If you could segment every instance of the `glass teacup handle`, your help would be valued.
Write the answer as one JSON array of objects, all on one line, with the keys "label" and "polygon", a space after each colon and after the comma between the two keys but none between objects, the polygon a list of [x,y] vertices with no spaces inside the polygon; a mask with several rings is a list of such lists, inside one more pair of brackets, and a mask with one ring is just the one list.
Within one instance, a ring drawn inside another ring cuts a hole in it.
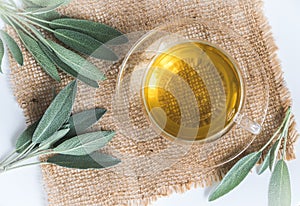
[{"label": "glass teacup handle", "polygon": [[242,114],[237,114],[234,120],[240,127],[252,133],[253,134],[257,135],[258,134],[261,132],[261,125],[254,121],[248,118],[246,115]]}]

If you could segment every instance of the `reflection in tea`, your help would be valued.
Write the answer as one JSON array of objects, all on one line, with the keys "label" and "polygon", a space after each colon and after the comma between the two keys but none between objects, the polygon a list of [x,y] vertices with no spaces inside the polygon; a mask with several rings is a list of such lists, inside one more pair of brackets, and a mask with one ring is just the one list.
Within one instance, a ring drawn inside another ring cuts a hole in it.
[{"label": "reflection in tea", "polygon": [[148,69],[143,82],[143,97],[146,109],[150,120],[166,135],[190,141],[195,140],[201,140],[216,134],[230,125],[234,116],[238,111],[242,102],[242,89],[241,78],[235,66],[229,57],[220,50],[204,42],[190,41],[177,44],[157,55]]}]

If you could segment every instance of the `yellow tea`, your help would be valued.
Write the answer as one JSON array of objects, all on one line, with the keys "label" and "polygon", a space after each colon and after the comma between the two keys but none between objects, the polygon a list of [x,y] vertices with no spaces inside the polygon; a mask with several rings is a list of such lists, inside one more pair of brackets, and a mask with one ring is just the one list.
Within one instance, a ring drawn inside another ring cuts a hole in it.
[{"label": "yellow tea", "polygon": [[241,106],[242,100],[243,87],[241,77],[239,72],[231,58],[219,49],[207,43],[195,41],[191,41],[178,44],[157,55],[152,62],[146,73],[143,83],[143,98],[149,119],[167,136],[190,141],[197,140],[202,140],[208,137],[219,134],[231,125],[233,118]]}]

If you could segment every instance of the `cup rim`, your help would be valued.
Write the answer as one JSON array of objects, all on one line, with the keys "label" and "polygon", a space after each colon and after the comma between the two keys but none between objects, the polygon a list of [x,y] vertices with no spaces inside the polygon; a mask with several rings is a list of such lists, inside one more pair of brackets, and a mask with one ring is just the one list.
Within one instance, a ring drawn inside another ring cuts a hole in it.
[{"label": "cup rim", "polygon": [[[143,103],[143,111],[146,115],[147,120],[150,124],[155,125],[153,129],[159,131],[161,136],[171,141],[175,141],[181,143],[187,144],[191,144],[198,143],[198,144],[209,143],[219,139],[220,138],[230,131],[232,127],[236,124],[235,120],[241,112],[245,104],[245,97],[246,91],[243,74],[239,65],[236,61],[229,53],[219,46],[208,41],[196,39],[183,39],[169,46],[163,50],[165,51],[171,48],[176,45],[183,43],[190,42],[198,42],[209,46],[215,48],[223,53],[230,61],[233,65],[234,69],[238,75],[238,77],[241,89],[241,96],[239,106],[233,117],[231,119],[229,123],[221,130],[214,134],[203,139],[192,139],[194,140],[183,139],[179,137],[175,137],[162,129],[153,118],[147,106],[145,98],[144,87],[146,79],[146,75],[154,61],[155,61],[160,54],[156,54],[152,59],[147,68],[144,72],[142,81],[141,96],[141,100]],[[143,39],[136,43],[142,43]]]}]

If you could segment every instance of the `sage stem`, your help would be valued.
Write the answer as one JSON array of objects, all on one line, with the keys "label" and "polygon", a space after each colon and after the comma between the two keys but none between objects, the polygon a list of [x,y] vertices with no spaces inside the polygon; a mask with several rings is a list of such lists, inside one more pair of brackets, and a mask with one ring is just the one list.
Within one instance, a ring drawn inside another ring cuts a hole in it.
[{"label": "sage stem", "polygon": [[15,150],[3,160],[1,161],[0,165],[3,165],[4,164],[16,154],[16,151]]},{"label": "sage stem", "polygon": [[288,136],[288,132],[291,118],[291,115],[289,115],[289,117],[285,126],[284,131],[283,138],[284,136],[284,143],[283,152],[282,159],[285,159],[286,157],[286,149]]},{"label": "sage stem", "polygon": [[31,144],[22,152],[10,161],[8,163],[4,164],[5,169],[8,165],[13,165],[14,163],[19,161],[27,152],[32,150],[34,148],[35,144],[31,143],[33,144]]},{"label": "sage stem", "polygon": [[276,136],[277,138],[277,136],[282,129],[283,128],[290,117],[291,113],[291,108],[289,107],[286,113],[286,115],[283,121],[280,126],[277,130],[269,140],[259,151],[260,152],[261,152],[266,149],[269,145],[269,143],[270,145]]},{"label": "sage stem", "polygon": [[7,171],[12,170],[24,167],[37,165],[48,164],[50,163],[44,162],[33,162],[35,163],[31,163],[20,165],[13,167],[8,167],[4,170]]}]

